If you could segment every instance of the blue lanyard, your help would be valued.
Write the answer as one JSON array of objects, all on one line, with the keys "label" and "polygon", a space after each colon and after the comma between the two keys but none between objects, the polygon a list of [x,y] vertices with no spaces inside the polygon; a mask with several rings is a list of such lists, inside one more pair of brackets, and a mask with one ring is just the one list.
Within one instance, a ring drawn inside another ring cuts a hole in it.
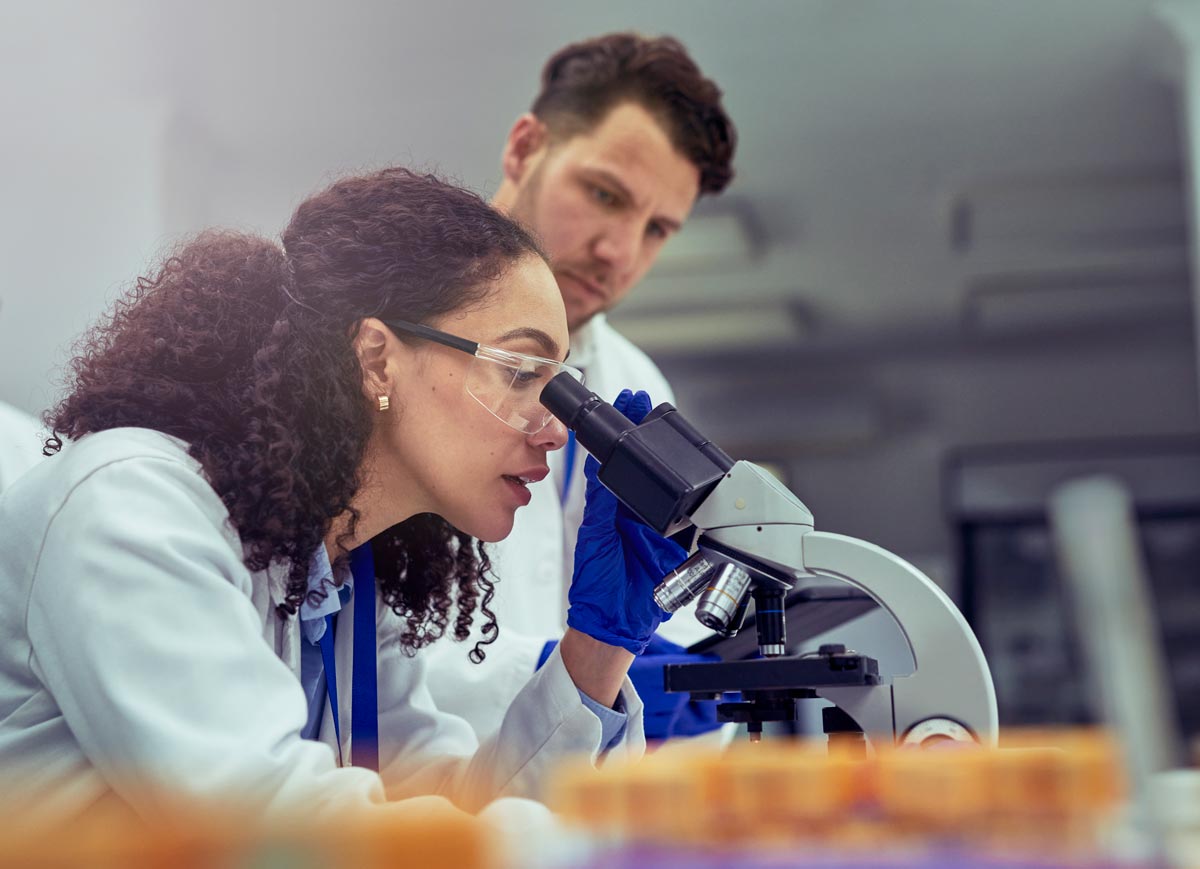
[{"label": "blue lanyard", "polygon": [[[359,591],[354,605],[351,731],[353,765],[378,771],[378,726],[375,603],[375,575],[372,546],[369,542],[351,551],[350,560],[355,589]],[[334,648],[337,613],[326,616],[326,630],[320,641],[328,699],[332,713],[340,765],[344,765],[341,748],[340,714],[338,705]]]},{"label": "blue lanyard", "polygon": [[568,499],[574,470],[577,447],[577,443],[574,431],[569,431],[567,442],[564,448],[564,476],[560,498],[560,503],[565,505]]}]

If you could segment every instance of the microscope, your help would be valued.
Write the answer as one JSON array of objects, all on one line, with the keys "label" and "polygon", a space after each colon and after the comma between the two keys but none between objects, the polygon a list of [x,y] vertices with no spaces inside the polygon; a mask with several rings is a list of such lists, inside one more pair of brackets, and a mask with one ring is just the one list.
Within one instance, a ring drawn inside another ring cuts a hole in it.
[{"label": "microscope", "polygon": [[[738,633],[752,601],[759,657],[745,660],[668,665],[663,672],[666,691],[689,693],[694,699],[717,699],[720,720],[745,723],[752,740],[760,739],[764,722],[796,721],[799,700],[821,698],[834,705],[824,710],[825,728],[831,739],[848,737],[872,744],[928,746],[946,741],[995,745],[999,723],[993,679],[977,639],[956,606],[936,584],[901,558],[865,541],[815,530],[812,512],[770,474],[752,462],[735,461],[697,430],[670,404],[660,404],[637,426],[566,373],[549,381],[539,399],[600,463],[599,478],[625,506],[661,534],[668,536],[694,527],[696,534],[688,559],[665,577],[654,591],[656,602],[669,613],[698,598],[694,615],[706,628],[726,637]],[[790,588],[816,578],[844,583],[867,594],[894,619],[910,649],[916,671],[889,679],[881,677],[877,660],[832,644],[799,656],[788,654],[784,601]]]}]

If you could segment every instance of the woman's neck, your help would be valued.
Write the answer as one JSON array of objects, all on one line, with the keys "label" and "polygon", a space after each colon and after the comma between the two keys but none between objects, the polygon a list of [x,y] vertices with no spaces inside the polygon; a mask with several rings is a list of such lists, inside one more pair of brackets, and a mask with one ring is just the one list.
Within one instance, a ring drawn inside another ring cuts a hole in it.
[{"label": "woman's neck", "polygon": [[[333,520],[324,539],[326,550],[331,561],[370,540],[387,529],[421,512],[428,512],[414,502],[411,503],[400,494],[413,489],[396,480],[386,480],[373,470],[374,464],[368,458],[360,472],[362,484],[351,500],[351,508]],[[353,528],[353,534],[349,534],[352,512],[358,512],[358,519]]]}]

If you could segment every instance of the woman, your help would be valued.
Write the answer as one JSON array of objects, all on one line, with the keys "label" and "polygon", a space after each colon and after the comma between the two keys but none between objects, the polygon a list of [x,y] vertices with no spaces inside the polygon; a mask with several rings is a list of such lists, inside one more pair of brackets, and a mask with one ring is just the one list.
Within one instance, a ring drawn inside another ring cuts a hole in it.
[{"label": "woman", "polygon": [[472,810],[500,795],[537,795],[544,769],[564,753],[640,748],[640,704],[624,673],[663,615],[651,599],[652,584],[683,555],[675,546],[620,518],[610,495],[593,485],[591,549],[579,561],[568,630],[555,653],[513,704],[498,735],[479,747],[465,722],[438,712],[429,698],[417,650],[449,631],[464,639],[477,609],[495,635],[483,542],[502,539],[566,433],[536,401],[542,383],[563,370],[568,337],[561,297],[542,255],[526,232],[470,193],[399,168],[339,182],[300,205],[279,246],[261,239],[226,233],[201,234],[143,279],[83,345],[69,395],[49,416],[53,454],[0,498],[0,775],[28,806],[62,819],[110,796],[153,818],[165,795],[238,801],[265,810],[346,806],[437,792]]}]

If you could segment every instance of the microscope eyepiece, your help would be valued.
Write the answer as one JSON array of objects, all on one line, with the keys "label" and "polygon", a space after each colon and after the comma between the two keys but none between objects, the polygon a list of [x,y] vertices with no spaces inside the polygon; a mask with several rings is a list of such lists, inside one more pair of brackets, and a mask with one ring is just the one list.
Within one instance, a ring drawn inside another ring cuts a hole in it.
[{"label": "microscope eyepiece", "polygon": [[555,377],[544,387],[539,401],[570,429],[574,431],[580,444],[602,463],[606,462],[621,437],[635,427],[631,421],[609,404],[602,400],[569,374],[564,373]]},{"label": "microscope eyepiece", "polygon": [[669,404],[660,404],[637,425],[565,372],[554,377],[541,392],[540,402],[575,433],[577,441],[600,462],[599,479],[635,514],[661,534],[671,534],[687,525],[690,514],[704,500],[733,464],[730,459],[697,431]]}]

